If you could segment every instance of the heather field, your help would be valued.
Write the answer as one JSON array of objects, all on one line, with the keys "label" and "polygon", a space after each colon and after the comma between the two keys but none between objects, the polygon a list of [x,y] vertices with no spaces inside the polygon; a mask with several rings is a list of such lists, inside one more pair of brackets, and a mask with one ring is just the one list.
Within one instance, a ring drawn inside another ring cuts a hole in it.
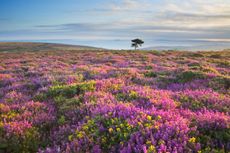
[{"label": "heather field", "polygon": [[43,153],[213,153],[226,153],[230,151],[230,51],[211,52],[147,51],[91,51],[48,51],[26,52],[0,52],[0,153],[32,153],[36,152]]}]

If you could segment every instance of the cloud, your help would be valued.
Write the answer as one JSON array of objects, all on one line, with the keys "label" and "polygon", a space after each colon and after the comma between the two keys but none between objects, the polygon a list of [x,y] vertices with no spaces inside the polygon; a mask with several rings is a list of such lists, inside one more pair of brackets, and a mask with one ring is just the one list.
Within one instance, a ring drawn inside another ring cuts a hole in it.
[{"label": "cloud", "polygon": [[137,36],[141,36],[146,38],[163,37],[174,38],[172,37],[183,38],[196,38],[194,37],[203,38],[221,38],[225,39],[230,38],[230,30],[228,26],[203,27],[198,28],[196,27],[189,27],[186,25],[164,25],[150,24],[144,21],[143,22],[139,22],[125,21],[127,22],[119,21],[121,22],[109,23],[106,22],[102,23],[73,23],[57,25],[44,25],[38,26],[39,30],[47,30],[47,27],[51,31],[58,31],[64,34],[86,35],[99,36],[116,37],[116,38],[120,36],[121,38],[125,37],[127,38]]},{"label": "cloud", "polygon": [[212,20],[212,21],[217,20],[224,20],[222,21],[230,20],[230,14],[208,14],[194,13],[190,13],[182,12],[184,13],[179,12],[167,11],[168,12],[164,12],[158,15],[157,17],[165,20],[169,20],[184,21],[189,20],[193,21],[197,21],[202,22]]},{"label": "cloud", "polygon": [[230,39],[194,39],[198,41],[202,41],[215,42],[220,42],[229,43],[230,41]]},{"label": "cloud", "polygon": [[135,25],[136,24],[143,25],[166,26],[168,25],[181,28],[179,27],[196,28],[199,32],[199,28],[203,29],[208,28],[216,27],[216,29],[220,27],[230,27],[230,1],[224,0],[211,0],[207,1],[193,0],[182,1],[174,0],[175,1],[169,0],[162,0],[161,2],[157,1],[146,0],[142,1],[138,0],[124,0],[114,3],[108,4],[107,8],[110,9],[110,12],[115,13],[111,16],[117,16],[122,15],[116,20],[119,22]]},{"label": "cloud", "polygon": [[[90,17],[88,21],[87,20],[76,22],[65,23],[57,25],[40,25],[36,26],[37,30],[41,29],[44,30],[73,31],[85,31],[87,32],[104,31],[114,30],[129,31],[135,30],[140,31],[154,31],[171,32],[173,29],[176,32],[198,32],[203,31],[210,32],[210,29],[218,32],[227,31],[230,27],[230,1],[224,0],[208,0],[210,1],[190,0],[185,1],[173,0],[175,1],[169,0],[155,1],[149,0],[120,0],[116,1],[105,2],[105,6],[84,9],[82,10],[76,10],[82,12],[81,16],[88,13],[95,14],[94,18]],[[93,19],[91,22],[90,19]]]},{"label": "cloud", "polygon": [[[139,4],[141,3],[140,2],[137,0],[124,0],[118,3],[114,3],[110,4],[109,9],[110,7],[111,11],[127,11],[140,9],[140,6],[142,7],[144,7]],[[141,4],[147,5],[145,4],[142,2],[143,3]]]},{"label": "cloud", "polygon": [[[115,1],[105,1],[105,5],[99,7],[85,8],[81,10],[71,11],[66,13],[74,14],[74,19],[69,21],[67,20],[60,24],[46,24],[36,25],[29,30],[29,28],[22,32],[14,32],[16,37],[25,38],[29,38],[36,34],[33,38],[38,38],[61,39],[92,40],[114,40],[127,41],[135,37],[141,37],[146,40],[161,40],[165,39],[170,40],[177,40],[183,42],[183,40],[194,40],[202,42],[206,41],[211,42],[222,42],[229,43],[230,35],[230,0],[211,0],[207,1],[193,0],[188,0],[184,1],[178,0],[163,0],[159,1],[155,0],[117,0]],[[6,35],[0,31],[0,37],[4,39]],[[13,32],[9,34],[13,36]]]}]

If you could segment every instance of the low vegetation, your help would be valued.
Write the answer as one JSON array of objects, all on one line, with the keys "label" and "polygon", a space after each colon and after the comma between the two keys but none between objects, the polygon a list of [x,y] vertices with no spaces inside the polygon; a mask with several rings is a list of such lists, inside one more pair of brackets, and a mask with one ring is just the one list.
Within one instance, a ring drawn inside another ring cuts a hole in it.
[{"label": "low vegetation", "polygon": [[162,52],[156,51],[85,51],[58,51],[18,52],[0,52],[0,152],[13,153],[32,153],[36,152],[45,153],[73,152],[114,153],[158,153],[174,152],[183,153],[224,153],[230,152],[229,142],[230,138],[230,69],[229,65],[230,57],[230,51],[212,52],[192,52],[166,51]]}]

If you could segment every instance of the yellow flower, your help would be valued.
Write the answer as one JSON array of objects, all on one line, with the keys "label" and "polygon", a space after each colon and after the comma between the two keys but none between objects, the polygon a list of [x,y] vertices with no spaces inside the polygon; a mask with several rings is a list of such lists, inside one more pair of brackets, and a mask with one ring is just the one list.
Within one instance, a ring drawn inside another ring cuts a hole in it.
[{"label": "yellow flower", "polygon": [[146,143],[147,145],[151,145],[153,143],[151,141],[147,141]]},{"label": "yellow flower", "polygon": [[112,133],[113,132],[113,128],[109,128],[109,133]]},{"label": "yellow flower", "polygon": [[88,130],[88,126],[86,125],[84,125],[83,128],[84,131],[87,131]]},{"label": "yellow flower", "polygon": [[112,86],[112,89],[116,90],[120,89],[120,85],[118,84],[116,84]]},{"label": "yellow flower", "polygon": [[118,133],[119,132],[122,130],[119,128],[116,129]]},{"label": "yellow flower", "polygon": [[128,135],[128,134],[129,133],[125,133],[123,134],[126,139]]},{"label": "yellow flower", "polygon": [[193,137],[189,139],[190,144],[191,143],[195,143],[196,142],[196,138],[194,137]]},{"label": "yellow flower", "polygon": [[81,138],[80,139],[84,137],[83,132],[79,132],[77,135],[77,138]]},{"label": "yellow flower", "polygon": [[157,117],[158,121],[159,120],[162,118],[159,114]]},{"label": "yellow flower", "polygon": [[145,122],[144,127],[150,127],[152,125],[148,123],[146,123]]},{"label": "yellow flower", "polygon": [[153,128],[158,129],[159,129],[159,125],[158,127],[157,125]]},{"label": "yellow flower", "polygon": [[152,119],[152,117],[148,115],[147,118],[150,122]]},{"label": "yellow flower", "polygon": [[130,130],[131,130],[131,126],[129,125],[127,125],[127,129]]},{"label": "yellow flower", "polygon": [[131,91],[129,95],[130,97],[135,98],[138,96],[138,93],[134,91]]},{"label": "yellow flower", "polygon": [[103,137],[102,139],[102,143],[106,143],[107,140],[106,137]]},{"label": "yellow flower", "polygon": [[0,104],[0,109],[5,107],[5,105],[4,104]]},{"label": "yellow flower", "polygon": [[87,124],[89,124],[89,125],[94,123],[94,121],[93,120],[89,120],[88,119]]},{"label": "yellow flower", "polygon": [[155,151],[155,146],[151,145],[148,149],[148,152],[151,153]]},{"label": "yellow flower", "polygon": [[4,123],[3,125],[3,122],[0,122],[0,128],[3,127]]},{"label": "yellow flower", "polygon": [[73,135],[69,135],[68,138],[69,142],[70,140],[71,142]]},{"label": "yellow flower", "polygon": [[159,145],[164,144],[165,144],[165,141],[161,139],[160,139],[158,143]]}]

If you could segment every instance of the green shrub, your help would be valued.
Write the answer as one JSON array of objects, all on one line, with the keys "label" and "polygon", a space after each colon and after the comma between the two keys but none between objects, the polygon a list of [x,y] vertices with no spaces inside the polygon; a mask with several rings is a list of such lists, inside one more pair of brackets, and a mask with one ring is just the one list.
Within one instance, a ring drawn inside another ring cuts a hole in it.
[{"label": "green shrub", "polygon": [[[71,141],[75,139],[90,139],[99,144],[101,144],[101,148],[102,148],[104,152],[109,152],[112,147],[113,146],[119,144],[123,144],[129,140],[130,136],[133,132],[137,131],[137,127],[135,127],[131,125],[124,119],[115,117],[116,118],[105,118],[101,116],[96,116],[95,118],[87,120],[89,121],[83,125],[81,129],[77,130],[74,135],[69,135],[69,140]],[[98,123],[103,126],[106,130],[102,131]],[[81,150],[84,151],[86,150]]]},{"label": "green shrub", "polygon": [[152,66],[148,65],[150,66],[146,66],[146,70],[151,70],[152,68]]},{"label": "green shrub", "polygon": [[199,63],[193,62],[195,63],[189,63],[188,66],[191,67],[196,67],[194,66],[198,67],[201,67],[201,64]]},{"label": "green shrub", "polygon": [[76,94],[79,93],[78,88],[78,86],[76,85],[60,85],[62,86],[57,85],[59,86],[54,86],[50,88],[48,92],[48,96],[53,97],[61,96],[66,97],[72,97]]},{"label": "green shrub", "polygon": [[[230,139],[230,129],[208,129],[198,128],[199,132],[199,136],[197,137],[197,141],[202,144],[202,152],[207,152],[221,153],[227,151],[228,144]],[[212,149],[206,146],[210,146],[211,143],[213,145],[213,149]],[[224,146],[220,146],[219,144],[224,144]]]},{"label": "green shrub", "polygon": [[204,57],[204,55],[200,53],[193,53],[192,52],[191,57]]},{"label": "green shrub", "polygon": [[62,97],[72,98],[73,96],[81,94],[87,91],[94,91],[95,89],[95,81],[88,81],[90,82],[85,82],[83,83],[70,85],[52,86],[48,91],[48,96],[51,97],[64,96]]},{"label": "green shrub", "polygon": [[189,52],[187,54],[186,52],[183,56],[191,58],[191,57],[200,58],[198,57],[202,58],[200,57],[205,57],[202,53],[194,52],[195,53]]},{"label": "green shrub", "polygon": [[78,85],[81,93],[83,92],[90,91],[94,91],[95,90],[95,86],[96,82],[94,81],[90,81],[88,82],[82,83]]},{"label": "green shrub", "polygon": [[153,55],[159,56],[163,56],[164,54],[164,52],[160,51],[153,50],[149,52]]},{"label": "green shrub", "polygon": [[229,77],[219,76],[220,77],[216,77],[212,79],[209,83],[209,87],[213,88],[214,90],[218,90],[222,89],[229,90],[230,88],[230,79]]},{"label": "green shrub", "polygon": [[39,138],[39,134],[36,128],[32,128],[28,130],[22,135],[12,135],[9,139],[8,137],[5,141],[1,140],[0,141],[0,151],[14,153],[28,153],[37,152],[38,149],[40,144]]},{"label": "green shrub", "polygon": [[194,100],[193,98],[186,96],[181,96],[179,100],[180,101],[182,106],[189,106],[187,107],[193,110],[199,109],[204,107],[205,105],[202,101]]},{"label": "green shrub", "polygon": [[75,108],[80,106],[82,102],[82,100],[78,98],[73,98],[69,99],[65,99],[64,101],[59,102],[59,108],[58,106],[59,112],[61,112],[62,113],[70,110],[75,109]]},{"label": "green shrub", "polygon": [[182,73],[177,75],[176,78],[175,82],[184,83],[189,82],[195,79],[203,79],[205,77],[204,74],[200,73],[202,72],[188,71],[184,71],[186,72],[182,72]]},{"label": "green shrub", "polygon": [[150,71],[143,74],[145,75],[143,76],[148,77],[153,77],[153,78],[157,77],[157,73]]},{"label": "green shrub", "polygon": [[41,101],[41,102],[46,100],[47,99],[47,95],[43,93],[41,93],[33,97],[33,100],[36,101]]},{"label": "green shrub", "polygon": [[65,121],[65,116],[62,115],[58,120],[58,124],[61,125],[65,124],[66,120]]},{"label": "green shrub", "polygon": [[118,93],[116,96],[116,98],[120,101],[131,101],[137,99],[139,96],[137,92],[135,91],[130,91],[128,94],[124,93]]},{"label": "green shrub", "polygon": [[218,66],[223,67],[230,67],[230,62],[228,61],[218,61]]},{"label": "green shrub", "polygon": [[214,54],[209,57],[213,58],[221,58],[223,57],[219,54]]},{"label": "green shrub", "polygon": [[57,106],[59,106],[66,102],[67,98],[61,95],[55,97],[53,97],[54,101]]}]

